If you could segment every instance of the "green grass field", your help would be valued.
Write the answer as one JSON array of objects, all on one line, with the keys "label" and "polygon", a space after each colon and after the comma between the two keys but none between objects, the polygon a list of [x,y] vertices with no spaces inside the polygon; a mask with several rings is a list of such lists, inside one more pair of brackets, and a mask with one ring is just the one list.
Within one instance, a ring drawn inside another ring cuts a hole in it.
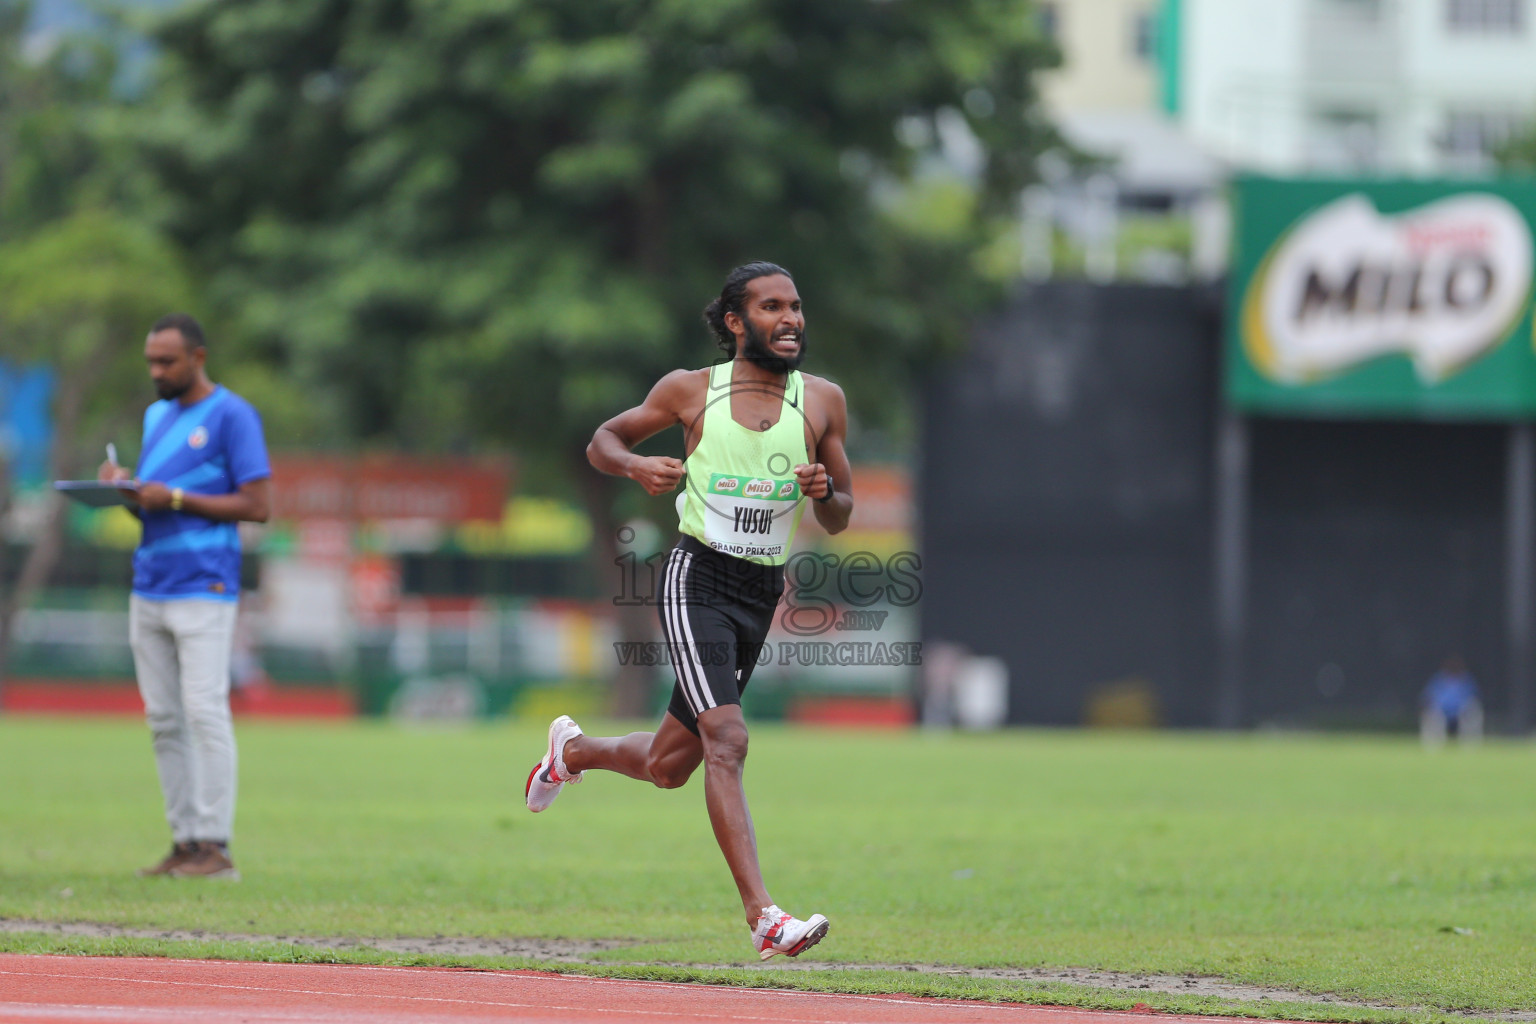
[{"label": "green grass field", "polygon": [[[846,973],[614,968],[623,974],[946,994],[1345,1019],[1439,1019],[1449,1012],[1536,1011],[1536,746],[1505,743],[1427,753],[1405,738],[1033,732],[981,735],[833,732],[755,725],[747,782],[770,891],[792,913],[826,912],[834,930],[812,956],[848,966]],[[616,962],[755,963],[736,897],[704,815],[702,777],[672,793],[596,773],[537,818],[521,808],[522,779],[543,743],[541,722],[454,729],[240,723],[241,791],[234,853],[245,879],[234,884],[134,878],[167,844],[147,732],[138,721],[0,719],[0,917],[279,935],[366,936],[468,935],[624,939],[635,945],[600,955]],[[938,963],[968,966],[1081,966],[1132,972],[1193,974],[1425,1009],[1421,1012],[1236,1005],[1202,999],[853,969],[875,963]],[[332,959],[293,947],[0,935],[0,948]],[[364,954],[377,963],[426,959]]]}]

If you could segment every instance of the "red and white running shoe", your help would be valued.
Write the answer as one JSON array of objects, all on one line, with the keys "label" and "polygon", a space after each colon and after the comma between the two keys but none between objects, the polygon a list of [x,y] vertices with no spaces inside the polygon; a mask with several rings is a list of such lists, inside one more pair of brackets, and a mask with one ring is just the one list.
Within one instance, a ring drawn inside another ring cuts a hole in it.
[{"label": "red and white running shoe", "polygon": [[570,717],[562,715],[554,720],[549,729],[546,755],[530,772],[525,789],[525,802],[528,809],[533,812],[543,811],[553,803],[566,783],[580,783],[585,773],[570,773],[563,760],[563,750],[569,740],[584,733]]},{"label": "red and white running shoe", "polygon": [[829,927],[828,919],[819,913],[804,921],[795,918],[774,905],[764,908],[752,933],[753,944],[763,961],[779,954],[794,957],[817,943],[827,934]]}]

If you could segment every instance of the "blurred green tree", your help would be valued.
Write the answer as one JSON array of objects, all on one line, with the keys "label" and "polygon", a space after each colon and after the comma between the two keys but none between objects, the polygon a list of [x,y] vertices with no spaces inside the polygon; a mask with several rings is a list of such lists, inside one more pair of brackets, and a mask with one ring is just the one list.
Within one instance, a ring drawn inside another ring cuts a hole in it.
[{"label": "blurred green tree", "polygon": [[99,100],[106,95],[112,64],[109,54],[83,42],[26,42],[25,30],[30,4],[0,0],[0,238],[14,237],[65,213],[74,201],[73,188],[91,171],[95,147],[87,125]]},{"label": "blurred green tree", "polygon": [[[810,369],[839,378],[864,421],[901,419],[915,366],[962,341],[969,317],[994,291],[979,258],[1053,134],[1038,113],[1032,73],[1057,61],[1026,0],[321,0],[222,0],[178,8],[154,30],[165,59],[152,107],[133,127],[164,190],[166,225],[211,272],[216,298],[273,368],[272,386],[306,397],[290,439],[352,437],[425,450],[502,443],[564,468],[582,488],[597,536],[611,542],[619,484],[588,469],[582,451],[599,421],[636,402],[665,370],[706,364],[718,354],[698,318],[730,266],[757,258],[791,267],[807,304]],[[608,542],[594,552],[606,578],[614,573]]]},{"label": "blurred green tree", "polygon": [[[126,190],[123,169],[132,165],[126,142],[102,135],[97,129],[119,102],[112,92],[118,65],[110,33],[53,39],[25,35],[28,4],[0,0],[0,357],[18,364],[46,363],[55,369],[54,434],[49,470],[56,479],[95,467],[84,451],[99,451],[99,440],[84,446],[83,434],[101,435],[136,418],[146,394],[140,339],[147,324],[172,305],[185,304],[190,288],[169,242],[145,225],[114,211]],[[48,492],[25,515],[18,515],[4,449],[0,445],[0,522],[25,522],[22,560],[15,568],[4,564],[7,547],[0,543],[0,681],[17,612],[50,575],[63,546],[66,519],[62,500]]]},{"label": "blurred green tree", "polygon": [[[55,368],[54,435],[48,474],[55,479],[94,475],[97,458],[83,458],[81,434],[104,434],[103,424],[121,422],[125,409],[141,410],[146,387],[141,345],[135,344],[155,317],[170,309],[186,308],[191,289],[179,256],[166,240],[141,223],[89,209],[57,220],[0,247],[0,333],[7,356],[22,362],[46,362]],[[52,572],[64,544],[66,513],[64,498],[49,492],[14,583],[0,595],[0,680],[4,671],[15,615]]]},{"label": "blurred green tree", "polygon": [[1528,124],[1496,149],[1493,154],[1495,163],[1503,170],[1528,175],[1536,171],[1536,125]]}]

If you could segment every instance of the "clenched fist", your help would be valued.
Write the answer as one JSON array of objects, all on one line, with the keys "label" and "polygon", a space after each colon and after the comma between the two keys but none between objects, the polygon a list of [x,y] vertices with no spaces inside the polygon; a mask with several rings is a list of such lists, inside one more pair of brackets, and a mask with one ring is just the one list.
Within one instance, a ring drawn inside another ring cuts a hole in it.
[{"label": "clenched fist", "polygon": [[628,469],[627,474],[630,478],[641,484],[650,495],[655,496],[670,492],[676,488],[684,475],[683,463],[679,459],[663,456],[651,456],[636,458]]},{"label": "clenched fist", "polygon": [[793,467],[801,493],[813,499],[818,500],[826,498],[831,491],[830,478],[823,464],[804,464]]}]

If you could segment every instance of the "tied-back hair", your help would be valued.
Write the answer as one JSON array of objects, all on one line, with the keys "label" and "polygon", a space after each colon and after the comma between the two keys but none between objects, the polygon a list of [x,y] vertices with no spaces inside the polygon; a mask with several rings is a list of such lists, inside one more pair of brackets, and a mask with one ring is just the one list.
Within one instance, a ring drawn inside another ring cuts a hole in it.
[{"label": "tied-back hair", "polygon": [[703,318],[717,344],[728,358],[734,358],[736,354],[736,343],[734,335],[725,323],[725,314],[733,312],[741,316],[748,282],[761,277],[781,275],[793,280],[792,275],[782,267],[766,261],[756,261],[737,267],[729,273],[719,296],[710,302],[703,311]]}]

